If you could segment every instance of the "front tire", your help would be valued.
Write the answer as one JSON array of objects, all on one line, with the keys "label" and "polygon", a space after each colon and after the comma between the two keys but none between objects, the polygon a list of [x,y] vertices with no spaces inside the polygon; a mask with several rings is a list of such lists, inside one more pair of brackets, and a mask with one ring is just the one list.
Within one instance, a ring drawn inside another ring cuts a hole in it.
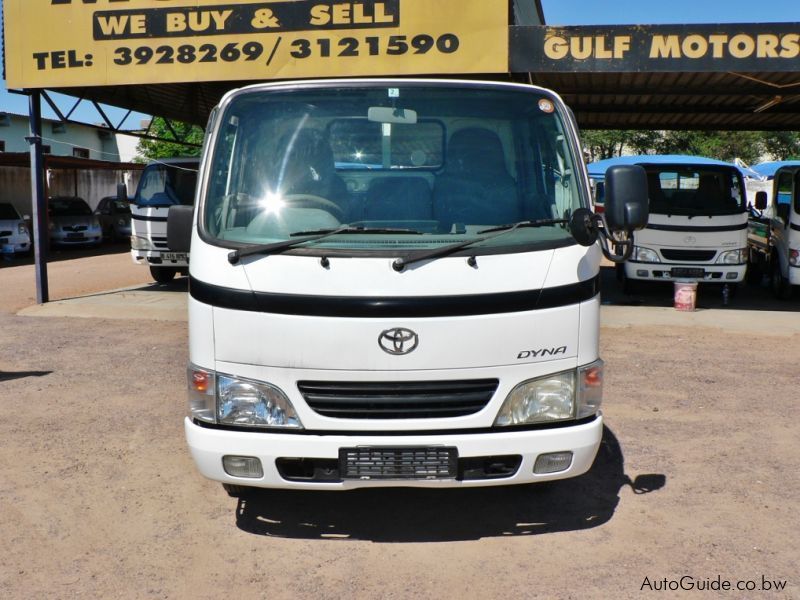
[{"label": "front tire", "polygon": [[161,283],[168,283],[174,279],[177,273],[178,269],[169,267],[157,267],[151,266],[150,271],[151,275],[156,282]]}]

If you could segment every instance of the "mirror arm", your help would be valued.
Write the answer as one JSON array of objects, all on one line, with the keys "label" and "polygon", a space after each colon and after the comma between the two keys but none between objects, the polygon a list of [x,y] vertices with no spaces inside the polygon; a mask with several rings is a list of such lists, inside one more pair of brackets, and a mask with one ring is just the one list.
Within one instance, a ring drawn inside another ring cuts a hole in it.
[{"label": "mirror arm", "polygon": [[608,227],[604,215],[595,215],[594,220],[598,230],[601,249],[605,257],[612,262],[617,263],[622,263],[629,259],[632,253],[634,244],[629,232],[625,231],[625,239],[617,239]]}]

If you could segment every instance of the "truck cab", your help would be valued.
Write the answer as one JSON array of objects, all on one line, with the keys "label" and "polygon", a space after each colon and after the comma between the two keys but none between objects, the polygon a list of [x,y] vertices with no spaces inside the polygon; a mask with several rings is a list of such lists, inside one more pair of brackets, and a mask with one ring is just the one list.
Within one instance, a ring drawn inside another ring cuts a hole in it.
[{"label": "truck cab", "polygon": [[744,279],[747,265],[747,196],[741,170],[735,165],[701,157],[679,156],[633,156],[596,162],[588,166],[593,177],[602,178],[602,171],[616,164],[638,164],[647,172],[649,204],[649,220],[646,228],[634,234],[634,249],[629,260],[617,266],[619,278],[626,292],[630,292],[633,282],[675,281],[724,284],[733,287]]},{"label": "truck cab", "polygon": [[800,163],[777,164],[772,177],[772,193],[770,198],[762,196],[755,206],[750,220],[748,241],[749,245],[749,269],[760,275],[769,275],[771,289],[778,299],[789,299],[792,295],[794,287],[800,285]]},{"label": "truck cab", "polygon": [[[169,216],[170,246],[191,247],[189,312],[190,362],[188,369],[189,413],[184,423],[188,445],[199,471],[236,495],[251,487],[337,490],[381,486],[463,487],[537,482],[579,475],[590,468],[601,440],[603,362],[598,354],[600,223],[591,216],[588,181],[574,124],[564,103],[551,91],[521,84],[446,80],[354,79],[263,84],[228,92],[212,115],[201,169],[198,208],[172,207]],[[623,237],[646,222],[646,180],[640,168],[612,173],[605,225]]]},{"label": "truck cab", "polygon": [[[156,281],[162,283],[170,281],[180,272],[185,272],[188,267],[188,253],[172,251],[167,244],[167,219],[169,207],[176,205],[193,205],[195,194],[199,161],[195,158],[172,158],[152,162],[144,169],[131,204],[131,255],[134,263],[148,266],[152,276]],[[127,202],[127,191],[123,191],[119,194],[121,202]]]}]

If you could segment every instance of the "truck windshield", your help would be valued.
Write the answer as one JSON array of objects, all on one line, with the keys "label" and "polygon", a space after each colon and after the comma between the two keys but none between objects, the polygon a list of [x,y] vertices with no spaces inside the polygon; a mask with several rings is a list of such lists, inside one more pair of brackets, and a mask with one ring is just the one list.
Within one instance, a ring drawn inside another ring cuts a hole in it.
[{"label": "truck windshield", "polygon": [[321,87],[292,90],[248,90],[234,97],[219,118],[202,219],[203,232],[223,246],[275,243],[303,232],[352,227],[314,243],[313,249],[338,250],[347,253],[427,249],[475,239],[481,248],[558,247],[574,242],[562,222],[534,228],[520,227],[506,235],[479,240],[484,229],[524,221],[560,219],[582,205],[582,167],[576,165],[568,131],[554,99],[541,90],[463,85],[421,86],[418,82],[407,86]]},{"label": "truck windshield", "polygon": [[746,196],[744,192],[741,176],[736,169],[718,166],[674,165],[647,165],[650,212],[656,214],[669,214],[689,216],[699,215],[718,216],[735,214],[744,212]]},{"label": "truck windshield", "polygon": [[162,207],[180,204],[193,205],[197,178],[198,163],[187,162],[179,164],[154,164],[147,167],[144,172],[135,197],[135,204],[139,206]]}]

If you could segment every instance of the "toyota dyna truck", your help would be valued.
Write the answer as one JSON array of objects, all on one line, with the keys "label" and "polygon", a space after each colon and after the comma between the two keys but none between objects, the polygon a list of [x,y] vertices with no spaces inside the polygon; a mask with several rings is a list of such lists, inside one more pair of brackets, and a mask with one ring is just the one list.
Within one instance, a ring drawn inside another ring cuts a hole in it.
[{"label": "toyota dyna truck", "polygon": [[[173,279],[179,272],[188,270],[188,255],[184,252],[176,252],[167,246],[167,216],[170,207],[177,204],[191,205],[194,201],[199,161],[195,158],[174,158],[151,162],[144,169],[131,204],[131,255],[134,263],[149,266],[151,275],[156,282],[165,283]],[[124,202],[128,201],[126,187],[121,185],[117,198]]]},{"label": "toyota dyna truck", "polygon": [[777,298],[785,300],[791,298],[795,286],[800,286],[800,162],[795,161],[771,164],[773,170],[769,175],[773,188],[771,196],[761,191],[756,197],[756,203],[750,220],[748,236],[749,250],[749,269],[755,275],[751,278],[755,282],[761,281],[763,275],[769,275],[771,291]]},{"label": "toyota dyna truck", "polygon": [[719,284],[726,298],[734,293],[738,284],[744,280],[747,267],[747,227],[748,219],[747,196],[741,169],[736,165],[702,157],[674,155],[644,155],[612,158],[587,165],[591,177],[600,182],[607,167],[623,164],[635,164],[643,167],[647,172],[649,203],[649,221],[645,229],[634,234],[634,248],[628,261],[617,265],[617,276],[627,294],[635,284],[662,281],[682,281]]},{"label": "toyota dyna truck", "polygon": [[589,184],[573,117],[556,93],[514,83],[410,79],[352,79],[261,84],[229,92],[211,115],[201,167],[196,207],[172,207],[169,216],[170,247],[191,250],[189,297],[190,363],[188,367],[189,409],[184,432],[199,471],[237,496],[252,487],[336,490],[381,486],[464,487],[537,482],[581,475],[591,467],[602,437],[603,362],[599,355],[599,270],[602,253],[617,261],[629,254],[631,232],[647,224],[646,176],[639,166],[619,166],[606,173],[606,205],[602,218],[590,212]]}]

